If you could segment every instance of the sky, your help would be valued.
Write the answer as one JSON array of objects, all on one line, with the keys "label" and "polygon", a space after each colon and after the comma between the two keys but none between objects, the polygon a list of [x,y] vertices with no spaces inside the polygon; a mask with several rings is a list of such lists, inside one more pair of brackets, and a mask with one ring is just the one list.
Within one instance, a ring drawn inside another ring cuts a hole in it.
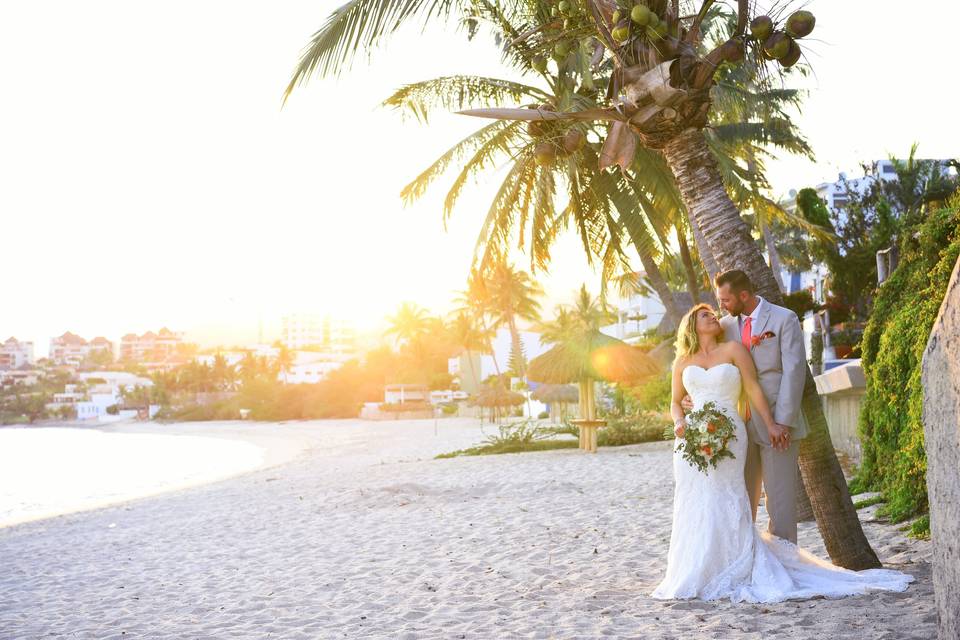
[{"label": "sky", "polygon": [[[2,1],[0,17],[0,235],[5,272],[0,307],[0,337],[34,341],[38,357],[46,354],[50,337],[70,330],[89,339],[169,327],[206,346],[236,343],[276,337],[282,315],[299,311],[323,313],[352,322],[360,331],[376,331],[404,300],[438,313],[449,312],[455,292],[463,288],[482,219],[502,173],[495,168],[467,190],[444,230],[441,201],[456,174],[448,173],[417,203],[404,207],[399,191],[444,151],[484,123],[464,116],[439,112],[425,125],[379,105],[403,84],[445,75],[472,74],[513,78],[490,39],[468,41],[453,26],[404,29],[337,79],[314,79],[282,106],[282,94],[304,44],[340,1],[229,2]],[[811,92],[797,120],[817,153],[817,162],[782,158],[768,164],[775,196],[856,170],[860,161],[905,154],[915,140],[923,157],[960,156],[960,130],[955,125],[954,84],[943,68],[952,57],[953,29],[960,20],[960,4],[918,0],[910,5],[911,16],[925,16],[923,32],[903,30],[902,2],[813,0],[807,4],[819,20],[806,50],[816,74],[803,82]],[[549,273],[537,274],[548,295],[545,308],[569,298],[582,282],[596,291],[600,276],[585,261],[576,237],[561,237]]]}]

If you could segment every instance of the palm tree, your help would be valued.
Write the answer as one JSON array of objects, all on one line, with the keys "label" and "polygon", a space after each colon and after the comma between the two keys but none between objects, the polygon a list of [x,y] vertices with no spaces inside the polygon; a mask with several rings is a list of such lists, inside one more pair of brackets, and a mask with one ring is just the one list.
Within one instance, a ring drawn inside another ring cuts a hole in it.
[{"label": "palm tree", "polygon": [[386,331],[387,335],[395,335],[400,344],[408,344],[426,332],[428,328],[428,318],[425,310],[413,303],[404,302],[395,314],[387,318],[390,325]]},{"label": "palm tree", "polygon": [[281,346],[275,358],[275,365],[283,377],[284,384],[287,382],[287,375],[294,366],[296,359],[295,353],[285,346]]},{"label": "palm tree", "polygon": [[[761,295],[777,304],[783,300],[776,278],[753,241],[750,230],[726,190],[721,171],[705,133],[713,106],[711,102],[718,68],[739,63],[749,56],[763,73],[759,79],[766,84],[777,76],[774,60],[785,68],[794,65],[803,55],[797,40],[813,30],[813,16],[807,12],[792,13],[781,30],[786,7],[777,4],[776,15],[750,17],[748,0],[737,0],[737,21],[730,38],[704,53],[706,22],[715,1],[685,2],[683,12],[679,0],[649,0],[639,26],[627,19],[620,22],[616,5],[608,0],[587,0],[587,12],[571,16],[570,25],[551,17],[546,2],[522,2],[510,6],[509,15],[481,0],[380,1],[354,0],[335,11],[307,48],[287,89],[287,94],[317,69],[324,73],[338,72],[356,48],[378,42],[382,35],[414,16],[449,15],[457,10],[472,19],[487,18],[513,35],[504,47],[509,61],[529,60],[550,50],[557,54],[563,81],[573,88],[579,83],[588,92],[596,87],[592,72],[604,63],[613,67],[603,106],[583,109],[572,101],[536,109],[473,109],[464,113],[499,120],[483,129],[490,151],[474,158],[474,167],[488,162],[493,149],[505,147],[524,121],[552,127],[591,128],[596,121],[607,123],[597,168],[620,167],[626,173],[641,155],[660,152],[674,176],[700,255],[710,271],[739,268],[749,274]],[[803,408],[811,433],[801,444],[801,471],[829,554],[836,564],[855,570],[881,566],[864,535],[834,451],[812,376],[808,369]],[[555,218],[549,208],[556,186],[552,171],[535,172],[533,154],[514,164],[490,211],[496,216],[511,218],[519,205],[530,202],[541,214],[532,229],[541,239],[556,233],[560,224],[544,225]],[[546,166],[561,156],[555,147],[541,147],[540,162]],[[567,212],[578,210],[580,189],[571,189],[572,201]],[[511,25],[522,23],[531,26],[519,34]],[[450,153],[447,164],[458,155]]]},{"label": "palm tree", "polygon": [[[774,72],[766,62],[775,59],[786,68],[795,64],[802,54],[798,42],[785,31],[774,30],[774,19],[783,16],[759,16],[750,21],[748,0],[738,0],[737,22],[732,36],[703,55],[699,49],[705,38],[701,27],[714,1],[703,0],[697,12],[682,17],[677,0],[651,0],[648,7],[657,16],[654,22],[664,27],[631,33],[630,23],[613,25],[613,6],[599,0],[590,0],[591,17],[597,36],[611,52],[620,82],[612,105],[604,109],[583,112],[537,111],[522,109],[474,109],[463,113],[511,121],[581,122],[602,119],[612,123],[601,152],[600,168],[618,165],[626,171],[640,147],[660,150],[674,175],[702,254],[711,256],[719,269],[740,269],[749,274],[761,295],[779,305],[783,299],[776,277],[754,243],[749,228],[727,192],[718,162],[705,133],[712,107],[711,94],[719,66],[740,63],[748,55],[771,78]],[[801,443],[801,471],[827,550],[834,562],[847,568],[861,569],[881,566],[865,537],[834,450],[812,375],[808,368],[802,408],[811,432]],[[788,19],[795,36],[806,35],[812,27],[812,15],[796,13]],[[751,38],[746,35],[747,22],[751,22]]]},{"label": "palm tree", "polygon": [[523,347],[517,323],[518,319],[533,322],[538,321],[540,305],[536,298],[542,295],[542,291],[526,272],[515,270],[511,265],[501,262],[493,267],[488,276],[488,288],[490,296],[490,312],[493,318],[492,328],[508,327],[511,337],[511,356],[515,361],[517,377],[525,378],[526,364],[523,354]]},{"label": "palm tree", "polygon": [[[479,331],[482,335],[487,336],[488,342],[493,340],[496,333],[491,324],[490,318],[492,306],[490,292],[485,278],[478,268],[473,267],[467,279],[467,286],[466,290],[458,292],[454,302],[458,305],[456,312],[465,315],[473,320],[477,325]],[[499,378],[501,373],[494,348],[490,348],[496,374]]]},{"label": "palm tree", "polygon": [[461,311],[456,314],[448,325],[447,330],[450,337],[456,346],[466,352],[472,380],[479,384],[479,375],[474,365],[472,354],[477,353],[481,354],[490,349],[490,341],[493,334],[488,330],[484,330],[480,325],[476,317],[466,312]]}]

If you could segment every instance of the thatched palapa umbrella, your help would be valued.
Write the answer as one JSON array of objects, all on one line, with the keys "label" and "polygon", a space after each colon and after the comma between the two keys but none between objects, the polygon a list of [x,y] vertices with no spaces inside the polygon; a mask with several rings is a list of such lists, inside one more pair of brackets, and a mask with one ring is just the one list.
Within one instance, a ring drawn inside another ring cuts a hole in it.
[{"label": "thatched palapa umbrella", "polygon": [[525,399],[523,395],[509,390],[498,384],[484,385],[471,404],[481,407],[481,423],[482,421],[482,412],[483,408],[490,408],[493,418],[499,421],[501,409],[523,405]]},{"label": "thatched palapa umbrella", "polygon": [[535,389],[531,394],[531,398],[538,401],[543,402],[551,406],[551,419],[554,418],[554,409],[559,405],[561,419],[565,419],[566,405],[570,404],[577,403],[579,399],[579,392],[577,386],[570,384],[542,384]]},{"label": "thatched palapa umbrella", "polygon": [[579,394],[581,437],[585,426],[590,432],[591,440],[586,448],[595,452],[596,426],[603,425],[602,421],[596,420],[594,382],[600,380],[618,383],[636,383],[659,372],[659,366],[640,349],[615,338],[606,335],[597,330],[592,330],[581,337],[561,342],[531,361],[528,370],[528,379],[546,384],[565,384],[574,382],[579,385]]}]

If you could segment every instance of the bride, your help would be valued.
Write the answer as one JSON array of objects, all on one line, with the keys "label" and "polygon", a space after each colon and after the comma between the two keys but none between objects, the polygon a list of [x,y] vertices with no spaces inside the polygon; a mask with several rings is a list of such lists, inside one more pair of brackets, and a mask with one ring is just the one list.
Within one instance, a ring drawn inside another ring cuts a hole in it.
[{"label": "bride", "polygon": [[688,393],[697,410],[710,400],[734,422],[737,437],[728,444],[734,458],[723,458],[707,475],[686,461],[679,451],[673,454],[675,485],[673,523],[666,575],[651,597],[662,599],[688,599],[772,602],[817,596],[840,597],[875,590],[904,591],[913,578],[898,571],[875,569],[856,572],[837,567],[814,556],[791,543],[754,527],[743,474],[748,433],[736,406],[743,390],[770,433],[770,442],[779,443],[786,427],[776,424],[759,384],[750,352],[738,342],[722,342],[723,331],[713,308],[702,303],[688,312],[679,325],[672,389],[672,409],[678,439],[687,427],[680,401]]}]

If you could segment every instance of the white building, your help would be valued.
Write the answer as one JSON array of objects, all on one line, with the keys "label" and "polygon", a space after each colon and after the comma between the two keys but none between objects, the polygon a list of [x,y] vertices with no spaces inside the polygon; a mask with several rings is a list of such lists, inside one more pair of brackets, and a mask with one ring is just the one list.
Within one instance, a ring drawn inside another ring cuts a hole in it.
[{"label": "white building", "polygon": [[184,333],[172,331],[165,327],[156,332],[148,331],[140,336],[130,333],[122,336],[120,346],[120,360],[145,363],[161,363],[176,360],[184,340]]},{"label": "white building", "polygon": [[[141,377],[129,372],[121,371],[95,371],[93,372],[82,372],[77,374],[78,379],[88,383],[91,389],[98,391],[103,388],[116,389],[124,388],[131,389],[138,386],[148,387],[153,386],[153,381],[148,378]],[[89,383],[91,379],[96,380],[100,379],[105,381],[102,383]]]},{"label": "white building", "polygon": [[497,371],[493,355],[462,351],[459,355],[448,359],[448,372],[456,380],[463,391],[470,394],[475,394],[484,380],[491,376],[496,375]]},{"label": "white building", "polygon": [[316,348],[325,352],[342,354],[353,353],[356,349],[356,337],[354,329],[343,321],[324,315],[309,313],[296,313],[287,315],[282,318],[282,329],[281,340],[286,347],[290,349]]},{"label": "white building", "polygon": [[49,359],[56,364],[77,366],[85,359],[89,351],[89,346],[87,341],[81,337],[68,331],[63,334],[51,339],[49,351]]},{"label": "white building", "polygon": [[352,357],[348,354],[324,353],[308,351],[294,351],[295,361],[289,371],[279,373],[278,378],[282,381],[291,384],[303,384],[316,383],[326,378],[329,373],[342,367],[344,363]]},{"label": "white building", "polygon": [[14,337],[10,337],[0,345],[0,369],[17,369],[24,366],[32,366],[34,363],[34,347],[33,342],[27,341],[19,341]]},{"label": "white building", "polygon": [[[622,297],[616,302],[617,323],[602,328],[603,333],[628,342],[632,342],[641,334],[647,331],[658,327],[666,312],[664,306],[656,295],[634,294],[627,297]],[[637,280],[645,278],[645,272],[641,271],[636,273]]]},{"label": "white building", "polygon": [[36,384],[44,375],[44,371],[37,369],[18,370],[12,369],[0,369],[0,388],[10,386],[31,386]]},{"label": "white building", "polygon": [[[837,181],[820,183],[814,188],[821,199],[825,202],[827,207],[834,211],[841,211],[848,205],[852,194],[862,195],[866,194],[869,188],[879,180],[884,182],[899,180],[894,163],[889,159],[875,160],[876,174],[866,175],[855,178],[849,178],[846,172],[839,173]],[[797,190],[793,189],[789,191],[789,196],[780,203],[783,208],[792,213],[797,213],[797,207],[796,202]],[[951,173],[955,170],[948,165],[946,160],[939,160],[943,176]]]}]

